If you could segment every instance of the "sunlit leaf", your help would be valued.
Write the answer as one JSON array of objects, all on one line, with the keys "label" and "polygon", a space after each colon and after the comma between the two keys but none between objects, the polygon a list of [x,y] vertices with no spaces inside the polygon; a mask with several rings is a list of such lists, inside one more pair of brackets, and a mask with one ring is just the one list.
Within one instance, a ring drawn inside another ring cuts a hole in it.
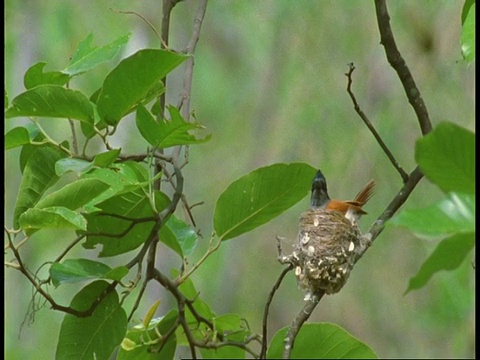
[{"label": "sunlit leaf", "polygon": [[103,62],[113,59],[118,52],[128,41],[132,34],[129,33],[117,39],[111,43],[102,47],[96,47],[92,45],[93,35],[89,34],[86,39],[79,44],[73,56],[70,65],[62,72],[71,75],[77,75],[93,68]]},{"label": "sunlit leaf", "polygon": [[426,236],[443,236],[453,234],[457,232],[475,232],[475,196],[468,194],[464,194],[450,193],[448,197],[426,208],[404,210],[396,216],[391,219],[388,224],[407,227],[416,234]]},{"label": "sunlit leaf", "polygon": [[304,198],[309,191],[316,170],[307,164],[297,163],[290,164],[276,164],[258,169],[232,183],[221,195],[216,204],[214,216],[214,227],[217,234],[222,240],[227,240],[247,232],[271,220]]},{"label": "sunlit leaf", "polygon": [[79,91],[69,89],[56,85],[41,85],[20,94],[12,100],[11,107],[5,113],[5,117],[8,118],[23,116],[39,117],[68,118],[79,120],[90,124],[93,123],[93,108],[91,103],[85,95]]},{"label": "sunlit leaf", "polygon": [[58,176],[61,176],[66,173],[72,171],[70,172],[83,173],[89,171],[93,167],[93,163],[86,160],[75,158],[67,157],[69,158],[64,158],[59,160],[55,165],[55,171]]},{"label": "sunlit leaf", "polygon": [[83,216],[71,210],[64,207],[59,206],[57,207],[51,207],[39,209],[35,208],[27,209],[19,218],[19,222],[20,228],[30,234],[37,230],[47,228],[54,228],[59,229],[68,228],[78,230],[86,230],[87,223]]},{"label": "sunlit leaf", "polygon": [[62,206],[71,210],[75,210],[83,206],[109,188],[109,185],[102,181],[94,178],[88,178],[84,179],[80,179],[66,185],[62,188],[48,195],[40,200],[35,206],[37,208],[43,208],[55,206]]},{"label": "sunlit leaf", "polygon": [[118,123],[121,118],[134,109],[135,106],[146,98],[154,87],[157,86],[160,80],[176,67],[186,60],[187,56],[174,53],[166,50],[148,49],[144,49],[125,59],[107,75],[97,101],[97,107],[99,115],[107,124],[114,125]]}]

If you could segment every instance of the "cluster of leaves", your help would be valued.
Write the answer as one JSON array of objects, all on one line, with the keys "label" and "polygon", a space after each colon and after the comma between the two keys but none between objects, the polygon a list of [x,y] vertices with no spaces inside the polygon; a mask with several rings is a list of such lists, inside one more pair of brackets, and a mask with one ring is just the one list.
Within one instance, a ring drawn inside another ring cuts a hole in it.
[{"label": "cluster of leaves", "polygon": [[[41,290],[50,283],[56,288],[68,283],[89,282],[72,299],[68,307],[58,305],[52,297],[48,299],[55,309],[66,312],[59,334],[56,353],[57,359],[90,358],[107,359],[117,347],[117,359],[172,358],[178,346],[199,346],[204,357],[244,357],[248,343],[259,338],[250,332],[239,314],[218,315],[199,296],[190,276],[195,267],[188,269],[183,262],[167,279],[157,274],[162,286],[176,288],[172,292],[180,304],[160,317],[154,317],[159,301],[155,302],[139,324],[131,325],[122,301],[137,285],[145,246],[154,234],[183,259],[194,252],[198,240],[196,232],[184,221],[172,214],[175,208],[166,213],[174,199],[155,187],[155,182],[163,178],[171,182],[176,175],[178,181],[172,190],[178,191],[180,171],[175,165],[169,179],[166,166],[173,160],[165,155],[160,156],[155,150],[201,143],[208,140],[209,136],[200,138],[191,132],[203,129],[202,124],[185,120],[177,107],[168,106],[169,120],[157,116],[161,111],[158,97],[166,91],[162,79],[188,57],[171,51],[155,49],[141,50],[121,61],[105,78],[99,89],[89,96],[71,87],[71,80],[85,73],[101,63],[113,59],[130,37],[126,35],[103,47],[92,46],[93,36],[89,35],[78,47],[68,67],[61,71],[44,72],[45,63],[37,63],[26,72],[24,78],[25,91],[14,98],[9,105],[6,93],[6,118],[29,118],[30,124],[15,127],[5,134],[5,149],[21,148],[19,163],[22,176],[13,213],[13,229],[7,231],[10,247],[16,256],[18,268],[25,273],[29,271],[20,256],[19,248],[35,240],[37,232],[53,229],[63,229],[74,234],[73,243],[67,246],[58,241],[59,256],[50,263],[48,279],[29,278],[41,296],[49,293]],[[219,197],[213,217],[214,234],[210,243],[219,242],[203,256],[207,256],[223,241],[234,238],[267,222],[295,204],[307,195],[315,169],[305,163],[273,165],[258,169],[232,183]],[[109,140],[122,126],[122,120],[133,111],[139,135],[150,149],[145,154],[129,155],[123,149],[111,147]],[[372,356],[373,352],[346,332],[330,324],[318,324],[319,330],[305,329],[300,340],[318,343],[315,331],[322,330],[329,336],[335,335],[338,353]],[[74,136],[71,144],[66,138],[57,143],[41,124],[56,118],[79,125],[83,136]],[[91,259],[93,255],[89,250],[101,245],[98,257],[105,258],[137,251],[131,262],[113,268],[106,263]],[[69,251],[83,240],[86,258],[68,258]],[[268,356],[275,356],[283,343],[280,332],[273,340]],[[91,149],[92,140],[99,140],[105,149],[101,153]],[[154,167],[160,160],[164,171],[155,176]],[[122,296],[116,291],[117,286],[125,288]],[[131,270],[137,264],[139,269],[138,273]],[[78,143],[82,143],[82,151],[77,151]]]},{"label": "cluster of leaves", "polygon": [[[198,239],[195,230],[183,220],[173,214],[183,190],[181,171],[176,159],[157,150],[208,142],[209,136],[198,137],[203,125],[184,118],[179,108],[168,105],[169,119],[164,118],[160,97],[166,91],[163,79],[189,57],[168,50],[144,49],[124,59],[107,74],[98,90],[89,96],[71,87],[71,81],[106,61],[113,59],[131,36],[126,35],[103,47],[92,46],[93,38],[90,34],[78,47],[67,68],[61,71],[44,72],[45,63],[37,63],[26,72],[24,78],[25,91],[9,102],[5,92],[6,118],[28,118],[32,123],[11,129],[5,136],[5,150],[21,147],[19,161],[22,177],[14,210],[12,229],[6,231],[9,246],[18,262],[11,267],[19,269],[32,283],[38,293],[46,298],[54,308],[66,312],[59,334],[56,353],[57,359],[86,358],[108,359],[117,348],[117,359],[172,359],[179,345],[189,347],[193,354],[198,347],[204,358],[241,358],[248,354],[259,356],[250,346],[251,341],[267,341],[252,333],[240,314],[217,314],[200,296],[190,276],[219,245],[270,221],[306,196],[316,169],[304,163],[277,164],[257,169],[233,182],[218,198],[213,216],[213,231],[210,247],[198,263],[188,268],[185,260],[167,276],[155,269],[147,280],[154,279],[175,297],[178,306],[155,318],[160,301],[153,303],[141,321],[135,326],[131,321],[136,305],[128,315],[123,301],[139,284],[146,250],[155,236],[183,259],[195,252]],[[433,273],[442,269],[453,269],[464,259],[474,244],[474,137],[471,132],[449,123],[442,123],[431,133],[417,142],[416,160],[426,177],[447,194],[445,199],[427,209],[405,211],[393,220],[393,224],[407,226],[417,233],[430,236],[446,236],[410,283],[408,291],[424,286]],[[370,348],[336,325],[324,323],[303,325],[296,339],[292,357],[344,357],[371,358],[376,356]],[[67,246],[58,241],[59,256],[49,263],[49,278],[41,280],[31,276],[20,256],[19,248],[35,240],[36,232],[63,228],[73,234],[73,242]],[[125,117],[134,112],[139,139],[150,149],[143,154],[130,155],[123,149],[111,147],[109,139],[123,127]],[[78,136],[73,133],[73,141],[56,141],[41,125],[53,118],[67,120],[81,129],[82,151],[78,150]],[[89,282],[74,295],[68,307],[59,305],[43,290],[49,283],[55,287],[78,282]],[[474,21],[474,2],[468,0],[461,20],[464,25],[462,52],[470,62],[475,54],[471,26]],[[132,260],[121,266],[111,267],[104,261],[92,260],[92,250],[101,245],[98,257],[106,258],[134,252]],[[271,340],[266,355],[270,358],[281,357],[287,327],[278,331]],[[86,258],[68,258],[69,250],[82,242]],[[155,185],[161,180],[172,185],[173,195],[168,195]],[[90,149],[99,143],[103,146],[102,152]]]}]

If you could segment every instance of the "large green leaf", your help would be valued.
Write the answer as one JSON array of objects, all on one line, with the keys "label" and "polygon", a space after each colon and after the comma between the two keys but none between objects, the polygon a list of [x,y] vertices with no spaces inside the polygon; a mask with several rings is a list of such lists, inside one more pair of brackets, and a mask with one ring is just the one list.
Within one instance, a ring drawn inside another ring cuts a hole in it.
[{"label": "large green leaf", "polygon": [[67,89],[61,86],[55,85],[41,85],[20,94],[12,100],[11,107],[5,113],[6,118],[24,116],[41,117],[64,118],[69,118],[79,120],[91,124],[93,123],[93,105],[84,94],[76,90]]},{"label": "large green leaf", "polygon": [[26,162],[15,206],[14,215],[14,227],[18,228],[18,219],[26,210],[34,206],[39,200],[48,188],[57,182],[59,178],[55,173],[55,163],[60,159],[66,156],[64,152],[49,146],[43,146],[35,149]]},{"label": "large green leaf", "polygon": [[421,169],[427,178],[432,182],[437,185],[445,192],[454,191],[464,193],[475,193],[475,137],[472,132],[449,122],[442,122],[429,134],[417,141],[415,152],[415,158]]},{"label": "large green leaf", "polygon": [[[55,358],[57,360],[86,359],[109,359],[113,351],[121,342],[125,335],[127,328],[127,317],[124,310],[120,305],[118,296],[116,292],[112,291],[101,302],[90,317],[78,317],[70,314],[66,314],[62,323]],[[88,310],[93,302],[105,289],[109,284],[104,281],[97,281],[88,285],[75,295],[70,305],[71,307],[81,311]]]},{"label": "large green leaf", "polygon": [[47,84],[64,86],[69,80],[71,78],[66,74],[57,71],[53,72],[43,72],[43,69],[47,63],[43,62],[39,62],[28,69],[24,76],[24,85],[27,90],[35,87],[39,85],[43,85]]},{"label": "large green leaf", "polygon": [[69,66],[62,72],[71,75],[77,75],[93,68],[103,62],[113,59],[118,52],[128,41],[131,36],[130,33],[120,37],[111,43],[99,48],[92,45],[93,35],[90,33],[85,40],[82,41],[78,46],[73,56]]},{"label": "large green leaf", "polygon": [[166,50],[148,49],[144,49],[125,59],[107,75],[97,101],[97,107],[99,115],[107,124],[114,125],[118,123],[120,119],[134,109],[136,105],[149,96],[149,92],[158,85],[159,81],[163,78],[176,67],[186,60],[187,56],[174,53]]},{"label": "large green leaf", "polygon": [[466,0],[462,12],[462,21],[461,44],[461,48],[462,54],[465,60],[469,63],[475,60],[475,0]]},{"label": "large green leaf", "polygon": [[145,168],[135,162],[128,161],[123,163],[113,164],[112,163],[111,168],[92,169],[94,170],[82,175],[82,178],[94,178],[106,183],[109,185],[109,189],[99,195],[87,204],[85,206],[88,213],[94,210],[95,205],[104,201],[113,196],[132,190],[132,191],[138,189],[148,183],[148,174]]},{"label": "large green leaf", "polygon": [[86,178],[77,180],[50,194],[38,202],[35,206],[37,208],[44,208],[54,206],[62,206],[74,211],[86,204],[109,188],[109,185],[99,179],[91,178]]},{"label": "large green leaf", "polygon": [[[291,352],[291,357],[299,359],[339,359],[378,358],[373,350],[359,340],[337,325],[328,323],[316,323],[312,324],[304,324],[300,330],[294,342],[294,347]],[[284,339],[288,329],[284,327],[274,335],[267,352],[267,358],[281,358],[283,353]]]},{"label": "large green leaf", "polygon": [[276,164],[258,169],[232,183],[221,195],[216,204],[214,216],[214,228],[218,236],[223,240],[227,240],[247,232],[271,220],[298,202],[306,196],[310,188],[316,170],[309,165],[301,163],[293,163],[291,164]]},{"label": "large green leaf", "polygon": [[24,212],[19,218],[19,222],[20,228],[28,234],[31,234],[37,230],[48,228],[62,229],[67,228],[78,230],[86,230],[86,221],[83,216],[65,207],[57,206],[52,207],[48,207],[40,209],[35,208],[31,208]]},{"label": "large green leaf", "polygon": [[170,106],[168,107],[171,118],[170,120],[164,120],[157,122],[144,106],[141,105],[137,107],[136,118],[136,125],[143,137],[154,147],[165,148],[178,145],[183,145],[206,142],[212,137],[208,136],[202,139],[197,138],[189,132],[193,130],[203,129],[202,125],[196,122],[187,122],[180,114],[177,108]]},{"label": "large green leaf", "polygon": [[461,232],[475,232],[475,196],[468,194],[464,194],[450,193],[446,198],[426,208],[405,210],[400,213],[391,219],[387,224],[407,227],[413,232],[419,235],[428,236],[443,236]]},{"label": "large green leaf", "polygon": [[469,233],[459,233],[441,241],[434,251],[422,265],[417,274],[412,278],[410,280],[406,293],[413,290],[423,287],[434,274],[442,270],[454,270],[462,263],[473,248],[475,244],[475,235],[474,231]]},{"label": "large green leaf", "polygon": [[88,259],[68,259],[61,263],[53,263],[50,268],[49,272],[53,285],[57,288],[60,284],[67,283],[71,283],[99,278],[109,273],[112,269],[106,264]]},{"label": "large green leaf", "polygon": [[[98,244],[104,245],[99,256],[104,257],[113,256],[133,250],[142,244],[147,240],[154,225],[152,220],[141,222],[137,222],[131,229],[132,221],[117,216],[126,217],[137,220],[144,219],[154,216],[154,212],[150,202],[143,188],[137,188],[137,189],[112,197],[95,206],[103,211],[85,215],[88,222],[88,232],[87,241],[82,245],[86,248],[93,248]],[[157,210],[160,211],[168,205],[169,199],[166,195],[156,190],[155,197]]]}]

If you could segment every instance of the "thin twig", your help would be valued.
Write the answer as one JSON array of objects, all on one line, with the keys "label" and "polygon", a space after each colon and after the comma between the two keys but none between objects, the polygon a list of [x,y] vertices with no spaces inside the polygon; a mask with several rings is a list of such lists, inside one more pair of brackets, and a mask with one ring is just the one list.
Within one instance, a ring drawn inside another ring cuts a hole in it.
[{"label": "thin twig", "polygon": [[376,130],[371,122],[365,114],[361,109],[351,88],[352,82],[352,75],[355,68],[354,64],[350,62],[349,67],[349,71],[345,74],[348,79],[347,91],[353,103],[355,110],[372,134],[395,168],[400,174],[402,178],[404,183],[408,180],[408,175],[399,164],[381,137]]},{"label": "thin twig", "polygon": [[262,334],[262,343],[261,350],[259,358],[264,359],[266,358],[267,344],[267,325],[269,309],[270,305],[273,300],[274,295],[280,286],[286,274],[293,269],[293,265],[291,264],[283,270],[271,290],[265,306],[263,319]]},{"label": "thin twig", "polygon": [[110,8],[111,11],[124,14],[130,14],[135,15],[141,18],[152,30],[160,41],[162,45],[166,48],[167,48],[166,44],[164,44],[163,40],[159,34],[154,26],[142,15],[134,11],[128,11],[116,10],[112,8]]}]

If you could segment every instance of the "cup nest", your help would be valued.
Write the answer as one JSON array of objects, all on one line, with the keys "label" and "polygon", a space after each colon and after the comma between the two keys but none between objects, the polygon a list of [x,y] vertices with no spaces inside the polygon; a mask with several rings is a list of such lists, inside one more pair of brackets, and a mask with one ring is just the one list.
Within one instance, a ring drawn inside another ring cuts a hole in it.
[{"label": "cup nest", "polygon": [[295,272],[300,288],[307,290],[309,295],[321,290],[328,294],[337,293],[344,286],[355,263],[356,252],[359,250],[362,239],[361,233],[357,226],[353,226],[349,220],[341,213],[334,211],[316,210],[307,211],[301,214],[298,233],[292,256],[295,267]]}]

